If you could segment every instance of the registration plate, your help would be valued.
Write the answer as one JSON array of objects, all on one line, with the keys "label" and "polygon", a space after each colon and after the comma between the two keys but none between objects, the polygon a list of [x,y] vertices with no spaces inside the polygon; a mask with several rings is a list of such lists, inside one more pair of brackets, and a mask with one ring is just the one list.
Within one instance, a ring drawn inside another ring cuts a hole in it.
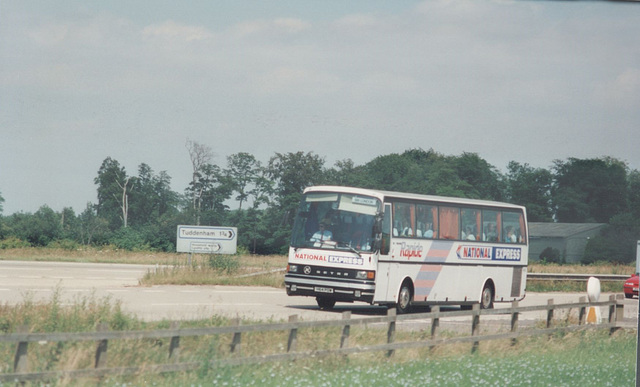
[{"label": "registration plate", "polygon": [[333,289],[332,288],[322,287],[316,287],[314,288],[315,292],[322,293],[333,293]]}]

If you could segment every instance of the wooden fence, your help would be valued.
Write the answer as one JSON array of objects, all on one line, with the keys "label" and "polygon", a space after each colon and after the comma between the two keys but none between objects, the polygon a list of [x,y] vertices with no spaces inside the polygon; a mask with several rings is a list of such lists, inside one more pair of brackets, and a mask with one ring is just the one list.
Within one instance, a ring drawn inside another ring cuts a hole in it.
[{"label": "wooden fence", "polygon": [[[297,315],[290,316],[289,322],[257,325],[240,325],[239,319],[232,326],[181,329],[175,321],[169,329],[149,331],[107,331],[105,325],[99,325],[96,332],[70,333],[29,333],[25,326],[19,332],[0,335],[0,343],[15,343],[16,347],[13,372],[0,374],[0,382],[19,382],[67,378],[98,377],[145,373],[157,373],[194,370],[206,367],[247,364],[336,355],[344,355],[381,350],[391,357],[396,351],[412,348],[429,348],[452,343],[470,343],[470,351],[477,351],[480,341],[509,339],[515,344],[520,337],[589,329],[608,329],[612,332],[620,328],[624,314],[622,295],[610,297],[607,301],[588,303],[584,297],[577,303],[555,304],[551,298],[546,305],[520,307],[517,301],[507,308],[480,310],[477,305],[471,310],[440,311],[439,307],[433,307],[429,313],[395,315],[395,309],[389,309],[387,316],[352,318],[350,311],[342,312],[342,319],[323,321],[299,321]],[[78,342],[95,341],[95,356],[93,368],[36,372],[29,372],[28,351],[29,343],[60,342]],[[167,340],[168,344],[167,362],[163,364],[109,368],[108,363],[108,349],[110,340],[133,340],[137,339]],[[221,359],[208,362],[180,362],[180,342],[182,338],[213,335],[230,335],[229,352]],[[286,344],[281,352],[257,356],[241,356],[242,334],[271,331],[288,332]],[[302,329],[340,327],[342,332],[335,349],[319,350],[298,349],[298,331]],[[350,327],[386,323],[386,343],[370,345],[349,346]],[[430,320],[430,338],[419,341],[396,341],[396,324],[413,320]],[[438,335],[441,320],[462,316],[470,316],[470,335],[442,338]],[[510,328],[508,332],[480,335],[481,316],[510,315]],[[523,312],[546,312],[546,322],[543,328],[530,327],[519,329],[519,317]],[[589,307],[600,307],[609,308],[606,320],[599,324],[585,324],[586,314]],[[554,313],[562,309],[578,310],[577,324],[554,324]]]}]

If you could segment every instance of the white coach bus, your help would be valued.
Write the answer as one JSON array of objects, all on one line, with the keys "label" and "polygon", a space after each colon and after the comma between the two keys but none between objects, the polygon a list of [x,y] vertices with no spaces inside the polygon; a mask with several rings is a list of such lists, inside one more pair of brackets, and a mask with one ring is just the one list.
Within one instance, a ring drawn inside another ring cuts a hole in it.
[{"label": "white coach bus", "polygon": [[458,305],[467,308],[478,302],[482,308],[492,308],[495,302],[507,302],[522,299],[525,293],[528,250],[528,240],[526,210],[521,206],[498,202],[423,195],[334,186],[308,187],[304,192],[294,224],[285,279],[287,295],[315,297],[320,308],[330,309],[338,302],[362,302],[396,307],[399,313],[406,313],[414,305]]}]

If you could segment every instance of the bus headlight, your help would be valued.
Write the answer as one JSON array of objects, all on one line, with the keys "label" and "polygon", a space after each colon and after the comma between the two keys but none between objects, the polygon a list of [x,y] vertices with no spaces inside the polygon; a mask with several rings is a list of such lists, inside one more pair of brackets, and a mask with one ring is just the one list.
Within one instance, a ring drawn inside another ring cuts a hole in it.
[{"label": "bus headlight", "polygon": [[357,271],[356,274],[356,279],[367,279],[371,280],[375,279],[375,272],[373,271]]},{"label": "bus headlight", "polygon": [[298,266],[296,265],[288,265],[287,271],[290,272],[297,272],[298,268]]}]

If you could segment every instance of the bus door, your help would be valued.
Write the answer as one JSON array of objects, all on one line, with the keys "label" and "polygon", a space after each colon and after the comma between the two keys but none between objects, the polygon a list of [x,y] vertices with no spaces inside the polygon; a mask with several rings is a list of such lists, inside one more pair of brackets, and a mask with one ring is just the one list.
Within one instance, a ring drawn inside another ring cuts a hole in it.
[{"label": "bus door", "polygon": [[389,286],[390,264],[391,264],[390,249],[392,227],[391,216],[391,204],[385,202],[381,228],[381,240],[378,259],[376,278],[376,282],[374,298],[374,302],[382,302],[389,301],[387,298],[387,294]]}]

